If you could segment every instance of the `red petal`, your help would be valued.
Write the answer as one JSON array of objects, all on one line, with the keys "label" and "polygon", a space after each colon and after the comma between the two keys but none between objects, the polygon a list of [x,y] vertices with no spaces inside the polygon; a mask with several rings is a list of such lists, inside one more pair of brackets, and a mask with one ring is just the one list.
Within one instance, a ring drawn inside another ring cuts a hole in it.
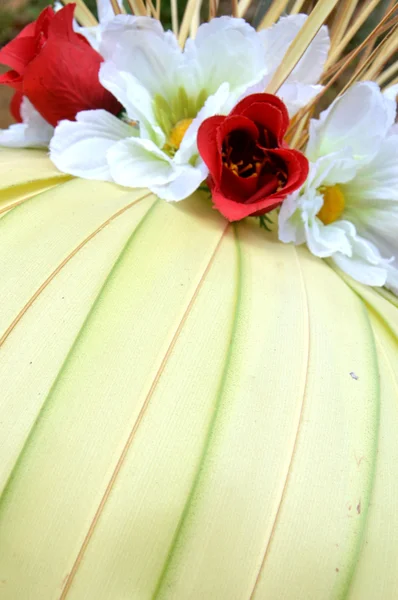
[{"label": "red petal", "polygon": [[223,143],[227,135],[234,131],[245,131],[256,141],[258,137],[259,133],[255,124],[245,117],[238,115],[234,115],[225,118],[219,127],[216,134],[217,144],[217,148],[220,158],[220,167],[218,178],[213,177],[219,186],[229,198],[245,199],[255,192],[256,186],[255,178],[242,178],[233,173],[229,168],[222,166],[221,156]]},{"label": "red petal", "polygon": [[102,108],[116,115],[121,110],[121,106],[111,93],[101,86],[98,77],[99,68],[103,59],[95,50],[85,44],[72,44],[66,41],[55,38],[50,38],[39,54],[27,68],[24,80],[24,93],[43,117],[54,126],[62,119],[74,120],[77,113],[83,110],[97,109]]},{"label": "red petal", "polygon": [[[279,181],[276,175],[272,174],[268,174],[268,175],[259,179],[258,185],[257,187],[261,193],[261,198],[272,197],[270,196],[275,196],[275,192],[278,187]],[[256,201],[256,195],[254,195],[249,199],[248,203],[252,203]]]},{"label": "red petal", "polygon": [[219,127],[224,121],[227,118],[223,116],[214,116],[209,118],[208,118],[200,125],[197,136],[197,143],[199,152],[210,172],[213,179],[218,183],[220,179],[222,166],[221,155],[219,151],[217,143],[217,131]]},{"label": "red petal", "polygon": [[309,170],[309,163],[306,157],[300,152],[296,150],[283,148],[277,150],[269,151],[270,154],[274,154],[284,160],[287,170],[288,179],[286,184],[282,191],[286,195],[298,189],[304,183],[307,178]]},{"label": "red petal", "polygon": [[214,205],[221,214],[230,221],[237,221],[242,219],[252,214],[257,209],[251,205],[240,203],[230,199],[225,196],[220,189],[214,188],[212,191],[212,197]]},{"label": "red petal", "polygon": [[39,36],[44,34],[45,38],[47,38],[48,27],[55,14],[51,7],[48,7],[42,11],[37,20],[26,26],[19,34],[19,35],[0,50],[0,63],[6,64],[19,73],[23,74],[26,67],[29,63],[37,54],[39,50],[38,43]]},{"label": "red petal", "polygon": [[0,84],[7,85],[10,87],[14,88],[16,90],[21,91],[23,86],[23,77],[19,75],[16,71],[9,71],[4,74],[0,76]]},{"label": "red petal", "polygon": [[[264,186],[257,191],[249,200],[250,204],[259,203],[259,209],[261,203],[266,202],[265,206],[267,206],[267,202],[276,202],[275,206],[279,204],[286,198],[286,196],[302,186],[308,175],[309,165],[308,161],[302,153],[296,150],[286,149],[271,150],[268,154],[273,154],[283,159],[286,166],[288,179],[286,185],[279,191],[267,196],[267,190]],[[257,212],[254,214],[263,214],[271,209],[261,212]]]},{"label": "red petal", "polygon": [[244,112],[244,116],[254,121],[257,125],[261,125],[266,130],[272,133],[276,140],[277,145],[280,146],[283,142],[283,137],[286,131],[284,123],[284,117],[280,109],[271,105],[264,106],[266,105],[258,103],[254,103],[248,107]]},{"label": "red petal", "polygon": [[20,112],[20,108],[23,97],[22,93],[17,91],[13,96],[10,103],[10,111],[12,115],[17,122],[22,122],[22,118]]},{"label": "red petal", "polygon": [[[82,37],[73,30],[73,18],[76,5],[71,3],[70,3],[55,14],[48,31],[48,39],[56,38],[60,40],[79,43],[82,41]],[[85,43],[88,42],[84,37]]]},{"label": "red petal", "polygon": [[[47,6],[41,13],[36,21],[35,31],[34,34],[36,38],[41,35],[45,35],[44,36],[46,40],[48,37],[49,27],[56,14],[51,6]],[[65,9],[63,9],[58,12],[61,12]]]},{"label": "red petal", "polygon": [[247,216],[258,216],[263,215],[273,210],[282,204],[285,197],[277,197],[271,196],[264,199],[254,204],[245,205],[251,207],[251,212]]},{"label": "red petal", "polygon": [[275,95],[264,93],[256,93],[248,96],[242,100],[235,106],[230,115],[241,114],[248,116],[247,111],[253,104],[261,104],[257,107],[258,115],[262,111],[266,110],[266,106],[271,106],[279,110],[282,115],[281,136],[283,137],[289,124],[289,117],[287,109],[284,103]]},{"label": "red petal", "polygon": [[219,150],[221,151],[223,141],[228,134],[235,130],[246,131],[256,142],[260,134],[254,122],[247,117],[240,115],[232,115],[232,112],[231,115],[225,118],[223,122],[220,125],[217,132],[217,141]]},{"label": "red petal", "polygon": [[17,37],[19,38],[24,37],[30,37],[34,36],[35,33],[36,21],[33,21],[23,28],[20,32]]},{"label": "red petal", "polygon": [[0,51],[0,63],[6,64],[19,74],[23,74],[26,67],[36,54],[36,43],[34,37],[26,36],[18,36],[3,48]]},{"label": "red petal", "polygon": [[226,197],[217,187],[212,190],[212,197],[214,205],[220,213],[230,221],[237,221],[249,216],[258,216],[271,211],[282,203],[282,199],[271,196],[255,203],[240,203]]},{"label": "red petal", "polygon": [[258,184],[258,177],[256,176],[244,178],[239,176],[226,167],[223,167],[221,180],[219,186],[225,195],[232,200],[239,202],[245,202],[256,192]]}]

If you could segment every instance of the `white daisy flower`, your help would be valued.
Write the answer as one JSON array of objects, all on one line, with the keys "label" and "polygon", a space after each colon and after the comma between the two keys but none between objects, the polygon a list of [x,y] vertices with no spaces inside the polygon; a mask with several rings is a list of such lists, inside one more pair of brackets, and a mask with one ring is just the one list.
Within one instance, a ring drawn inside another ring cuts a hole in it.
[{"label": "white daisy flower", "polygon": [[395,102],[383,95],[376,83],[365,82],[354,85],[315,120],[311,121],[308,146],[305,153],[310,162],[310,174],[302,189],[289,196],[282,205],[279,217],[279,237],[283,242],[306,243],[312,253],[323,258],[330,257],[338,267],[360,282],[375,286],[387,286],[398,294],[398,136],[393,128],[396,110]]},{"label": "white daisy flower", "polygon": [[50,141],[54,132],[54,128],[43,118],[26,97],[23,97],[20,108],[20,112],[22,120],[21,123],[12,124],[8,129],[0,130],[0,146],[19,148],[42,147],[48,147]]},{"label": "white daisy flower", "polygon": [[[171,32],[164,32],[159,22],[149,18],[120,15],[103,28],[100,52],[106,59],[100,70],[100,80],[103,86],[113,93],[125,108],[124,119],[127,125],[121,134],[120,122],[103,111],[88,111],[74,122],[63,122],[57,126],[51,149],[51,158],[59,169],[72,174],[109,180],[131,187],[147,187],[165,200],[180,200],[190,195],[207,176],[207,169],[199,155],[196,142],[197,131],[203,120],[215,114],[227,114],[241,97],[250,93],[258,83],[264,91],[264,82],[274,73],[290,43],[306,19],[302,16],[286,18],[267,32],[257,33],[245,20],[226,17],[217,18],[200,26],[195,39],[189,39],[182,51]],[[329,46],[327,31],[323,28],[287,82],[285,90],[286,101],[291,104],[292,112],[303,105],[320,90],[314,84],[322,69]],[[272,47],[276,46],[275,35],[279,42],[275,60]],[[97,155],[94,173],[92,167],[92,153]],[[312,65],[310,70],[301,67],[309,61]],[[104,149],[102,156],[98,156],[99,146]],[[103,133],[101,143],[99,137],[100,129]],[[93,137],[93,123],[97,132]],[[88,151],[90,139],[92,150]]]}]

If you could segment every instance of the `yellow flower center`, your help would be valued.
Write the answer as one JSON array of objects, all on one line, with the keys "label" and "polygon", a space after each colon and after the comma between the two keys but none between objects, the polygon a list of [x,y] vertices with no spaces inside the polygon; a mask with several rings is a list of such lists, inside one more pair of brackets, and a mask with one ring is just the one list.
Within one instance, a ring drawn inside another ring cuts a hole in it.
[{"label": "yellow flower center", "polygon": [[177,122],[177,124],[173,127],[168,136],[166,144],[169,147],[177,150],[180,146],[183,138],[188,128],[194,119],[191,118],[185,118]]},{"label": "yellow flower center", "polygon": [[326,225],[330,224],[339,219],[343,212],[345,207],[345,199],[342,191],[338,184],[330,187],[323,187],[319,188],[320,193],[323,195],[324,203],[317,215],[318,218]]}]

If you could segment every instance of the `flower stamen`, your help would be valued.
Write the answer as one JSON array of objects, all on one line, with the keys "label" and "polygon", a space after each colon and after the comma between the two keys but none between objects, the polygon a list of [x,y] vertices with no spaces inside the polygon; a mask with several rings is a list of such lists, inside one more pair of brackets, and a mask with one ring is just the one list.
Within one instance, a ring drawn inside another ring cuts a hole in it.
[{"label": "flower stamen", "polygon": [[341,217],[345,207],[345,200],[344,195],[339,185],[335,185],[329,187],[323,186],[319,188],[319,192],[322,194],[324,201],[323,205],[316,216],[326,225],[333,223]]},{"label": "flower stamen", "polygon": [[178,150],[182,142],[184,136],[187,130],[191,124],[193,120],[192,118],[185,118],[177,122],[177,124],[173,127],[168,136],[165,148],[169,148],[173,150]]}]

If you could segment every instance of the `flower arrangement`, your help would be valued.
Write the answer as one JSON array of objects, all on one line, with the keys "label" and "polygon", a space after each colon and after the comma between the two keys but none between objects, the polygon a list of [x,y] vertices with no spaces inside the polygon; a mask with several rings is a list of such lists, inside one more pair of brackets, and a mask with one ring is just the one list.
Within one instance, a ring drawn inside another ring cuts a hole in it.
[{"label": "flower arrangement", "polygon": [[[98,21],[81,0],[49,7],[0,51],[0,61],[9,67],[0,83],[15,90],[10,108],[17,122],[0,133],[0,270],[4,291],[0,314],[0,524],[0,597],[39,599],[198,598],[225,599],[394,598],[397,582],[398,513],[396,509],[398,348],[398,162],[396,28],[397,4],[387,5],[376,28],[350,51],[347,46],[378,2],[366,3],[353,18],[355,0],[319,0],[311,12],[306,1],[274,2],[254,27],[243,18],[251,6],[249,0],[232,1],[231,15],[219,16],[218,2],[188,1],[179,27],[177,3],[171,2],[172,32],[162,27],[160,2],[98,0]],[[200,6],[210,17],[200,24]]]},{"label": "flower arrangement", "polygon": [[384,95],[376,83],[365,81],[354,83],[316,119],[310,119],[305,152],[289,147],[285,137],[291,120],[323,92],[319,82],[328,56],[329,38],[326,26],[321,27],[303,56],[273,95],[264,93],[297,31],[304,26],[305,15],[284,16],[272,27],[258,32],[240,18],[221,17],[199,26],[195,37],[187,40],[182,50],[174,33],[165,31],[155,17],[122,15],[120,5],[102,2],[100,24],[91,29],[74,24],[74,4],[68,4],[56,12],[50,7],[0,51],[0,61],[13,68],[0,78],[0,82],[16,90],[11,107],[21,122],[0,134],[0,144],[15,147],[49,146],[51,159],[61,172],[81,177],[114,182],[132,188],[146,187],[166,201],[182,201],[207,182],[215,207],[231,222],[252,215],[262,217],[280,205],[279,238],[282,242],[305,243],[314,255],[333,260],[339,268],[363,284],[387,287],[398,295],[397,165],[398,131],[395,125],[397,86],[391,86]]},{"label": "flower arrangement", "polygon": [[[306,243],[314,255],[333,260],[341,269],[362,283],[387,287],[398,294],[396,196],[398,139],[395,124],[397,85],[383,95],[376,83],[366,82],[354,84],[316,119],[311,120],[305,153],[289,148],[284,138],[291,118],[318,96],[321,87],[319,81],[330,47],[326,28],[322,27],[300,62],[278,90],[279,96],[263,93],[298,27],[303,26],[303,15],[284,17],[271,28],[256,32],[248,23],[233,17],[218,17],[199,27],[196,38],[188,40],[182,51],[173,33],[164,31],[158,20],[144,16],[113,15],[111,3],[101,8],[102,21],[94,30],[73,25],[74,4],[68,4],[56,13],[49,7],[0,52],[0,60],[13,68],[0,81],[16,90],[12,106],[22,124],[14,126],[0,135],[0,144],[21,147],[49,145],[51,159],[62,172],[86,178],[108,180],[129,187],[146,187],[168,202],[186,199],[207,180],[215,207],[231,222],[252,215],[261,217],[282,204],[278,235],[282,242]],[[379,175],[382,163],[388,175]],[[277,39],[277,51],[270,50]]]}]

